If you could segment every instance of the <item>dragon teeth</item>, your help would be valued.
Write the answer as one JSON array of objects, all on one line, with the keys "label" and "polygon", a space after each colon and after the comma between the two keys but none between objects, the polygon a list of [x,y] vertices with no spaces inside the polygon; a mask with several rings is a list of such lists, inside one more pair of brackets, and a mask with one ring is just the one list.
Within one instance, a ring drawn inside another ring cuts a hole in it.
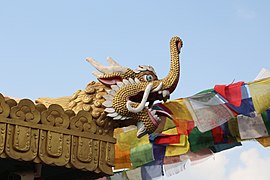
[{"label": "dragon teeth", "polygon": [[119,115],[116,111],[115,113],[110,113],[106,115],[109,117],[113,117],[113,118],[118,116]]},{"label": "dragon teeth", "polygon": [[108,94],[112,95],[113,96],[117,93],[113,90],[106,90]]},{"label": "dragon teeth", "polygon": [[107,100],[111,100],[112,101],[113,100],[113,96],[112,96],[108,94],[106,95],[104,95],[103,98],[105,98]]},{"label": "dragon teeth", "polygon": [[115,111],[115,109],[113,108],[105,108],[105,110],[103,111],[110,113],[114,113]]},{"label": "dragon teeth", "polygon": [[111,89],[115,91],[118,91],[119,89],[120,88],[116,85],[111,85]]},{"label": "dragon teeth", "polygon": [[120,115],[117,116],[112,119],[117,120],[119,120],[123,117]]},{"label": "dragon teeth", "polygon": [[121,120],[125,120],[129,117],[125,117],[125,116],[120,119]]},{"label": "dragon teeth", "polygon": [[135,78],[135,81],[138,85],[140,82],[141,81],[137,78]]},{"label": "dragon teeth", "polygon": [[124,84],[123,82],[117,82],[118,87],[121,88],[125,85]]},{"label": "dragon teeth", "polygon": [[129,78],[129,82],[132,84],[136,84],[134,80],[131,78]]},{"label": "dragon teeth", "polygon": [[123,79],[123,83],[126,85],[130,85],[130,83],[127,79]]},{"label": "dragon teeth", "polygon": [[108,101],[106,101],[101,104],[108,108],[112,107],[113,104],[112,101],[106,100]]},{"label": "dragon teeth", "polygon": [[154,117],[156,114],[156,110],[152,110],[151,113]]},{"label": "dragon teeth", "polygon": [[139,138],[143,136],[147,133],[147,131],[144,124],[142,124],[144,123],[139,121],[137,124],[137,137]]}]

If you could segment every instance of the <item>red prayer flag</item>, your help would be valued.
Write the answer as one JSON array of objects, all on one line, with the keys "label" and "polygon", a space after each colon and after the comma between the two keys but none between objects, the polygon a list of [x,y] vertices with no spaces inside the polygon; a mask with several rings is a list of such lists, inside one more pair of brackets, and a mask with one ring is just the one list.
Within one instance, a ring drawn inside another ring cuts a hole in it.
[{"label": "red prayer flag", "polygon": [[218,93],[231,104],[237,106],[237,107],[241,105],[242,97],[241,86],[245,83],[242,81],[240,82],[235,83],[228,85],[216,85],[214,88],[214,90]]},{"label": "red prayer flag", "polygon": [[222,128],[219,126],[217,127],[213,129],[212,128],[212,133],[215,145],[216,144],[224,142],[223,141],[223,133],[224,135]]},{"label": "red prayer flag", "polygon": [[164,135],[166,136],[161,136],[156,138],[154,142],[156,143],[154,144],[178,144],[180,141],[180,135]]}]

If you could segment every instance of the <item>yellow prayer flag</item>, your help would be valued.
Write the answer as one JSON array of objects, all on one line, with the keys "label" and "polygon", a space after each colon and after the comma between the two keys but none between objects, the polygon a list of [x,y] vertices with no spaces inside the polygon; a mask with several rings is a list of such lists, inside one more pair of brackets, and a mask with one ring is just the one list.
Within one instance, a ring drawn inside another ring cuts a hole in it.
[{"label": "yellow prayer flag", "polygon": [[165,156],[176,156],[184,154],[188,152],[189,150],[190,144],[189,146],[188,137],[189,136],[183,135],[180,136],[180,140],[179,144],[171,144],[166,147],[166,151]]},{"label": "yellow prayer flag", "polygon": [[114,136],[117,140],[117,143],[115,145],[115,165],[114,169],[116,170],[117,169],[129,168],[131,167],[130,154],[130,145],[123,142],[122,141],[122,146],[120,146],[121,142],[119,145],[120,137],[120,136],[123,132],[123,128],[118,128],[114,130]]},{"label": "yellow prayer flag", "polygon": [[179,135],[180,134],[188,134],[188,130],[194,126],[192,116],[185,103],[184,99],[179,99],[177,100],[172,100],[166,103],[164,103],[164,106],[168,108],[172,113],[172,117],[173,121],[176,126]]},{"label": "yellow prayer flag", "polygon": [[172,121],[172,119],[168,117],[166,117],[165,120],[165,124],[163,130],[166,130],[176,127],[176,123],[175,125],[174,121]]},{"label": "yellow prayer flag", "polygon": [[270,145],[270,137],[269,136],[267,137],[258,138],[256,139],[262,146],[266,147],[269,147]]},{"label": "yellow prayer flag", "polygon": [[172,113],[173,118],[177,119],[186,120],[192,120],[192,117],[183,99],[179,99],[177,100],[173,100],[169,101],[166,103],[164,103],[165,107],[167,107]]},{"label": "yellow prayer flag", "polygon": [[162,134],[169,135],[178,135],[178,132],[176,128],[173,128],[162,132]]},{"label": "yellow prayer flag", "polygon": [[252,96],[252,100],[254,105],[255,111],[259,114],[261,113],[270,107],[270,78],[266,78],[261,80],[248,83],[251,96]]},{"label": "yellow prayer flag", "polygon": [[114,168],[115,170],[120,169],[127,168],[131,168],[130,154],[130,150],[126,150],[124,151],[120,150],[119,146],[118,145],[117,143],[115,146],[115,166]]},{"label": "yellow prayer flag", "polygon": [[130,150],[132,148],[136,147],[140,145],[147,144],[149,144],[149,139],[147,135],[144,136],[140,138],[137,138],[137,129],[134,129],[129,131],[121,133],[119,139],[117,143],[119,144],[119,148],[122,150]]}]

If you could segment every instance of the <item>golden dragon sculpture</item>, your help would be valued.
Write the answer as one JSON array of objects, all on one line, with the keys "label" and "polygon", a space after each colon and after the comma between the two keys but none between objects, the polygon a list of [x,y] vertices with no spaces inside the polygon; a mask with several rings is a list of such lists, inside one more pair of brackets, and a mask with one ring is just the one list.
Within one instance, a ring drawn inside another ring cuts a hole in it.
[{"label": "golden dragon sculpture", "polygon": [[87,61],[93,65],[100,73],[94,72],[93,74],[98,78],[99,82],[92,81],[86,86],[85,90],[78,90],[71,97],[55,98],[39,98],[36,102],[48,106],[52,104],[59,104],[66,110],[70,109],[76,112],[83,110],[90,112],[95,120],[99,119],[101,117],[106,122],[113,122],[114,127],[124,126],[138,123],[138,132],[137,136],[140,137],[147,133],[153,133],[158,126],[160,119],[157,114],[158,110],[151,109],[151,108],[155,100],[167,100],[176,87],[179,79],[180,68],[179,59],[180,48],[182,47],[182,41],[177,37],[173,37],[170,42],[171,54],[171,65],[169,74],[163,79],[159,80],[153,67],[151,66],[140,65],[137,69],[133,70],[121,66],[111,58],[106,59],[111,66],[106,67],[91,58],[87,58]]},{"label": "golden dragon sculpture", "polygon": [[91,58],[87,58],[87,61],[93,65],[99,72],[92,73],[97,77],[99,82],[91,81],[84,90],[78,90],[71,96],[56,98],[39,98],[35,102],[25,99],[18,102],[7,97],[0,96],[0,126],[1,130],[0,139],[0,157],[3,158],[9,157],[17,160],[32,161],[38,163],[76,168],[97,173],[112,174],[112,170],[114,159],[114,143],[113,132],[115,128],[133,125],[137,125],[138,129],[137,136],[140,137],[148,133],[153,133],[157,128],[160,122],[160,115],[165,112],[152,108],[155,101],[160,100],[166,101],[175,89],[178,83],[180,75],[180,69],[179,54],[183,43],[179,37],[173,37],[170,41],[170,52],[171,56],[170,69],[168,75],[162,79],[158,79],[157,74],[152,66],[141,65],[134,70],[121,66],[111,58],[107,58],[110,66],[104,66]]}]

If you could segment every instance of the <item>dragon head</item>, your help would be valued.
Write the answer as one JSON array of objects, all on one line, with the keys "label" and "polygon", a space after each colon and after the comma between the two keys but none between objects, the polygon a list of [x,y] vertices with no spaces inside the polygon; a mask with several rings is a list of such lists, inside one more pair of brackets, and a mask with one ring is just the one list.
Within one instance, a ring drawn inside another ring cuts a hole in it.
[{"label": "dragon head", "polygon": [[147,133],[153,133],[156,129],[160,121],[159,115],[163,111],[153,109],[152,106],[156,100],[161,100],[166,101],[175,89],[178,83],[180,75],[180,69],[179,56],[180,50],[183,44],[179,37],[173,37],[170,42],[171,61],[170,70],[167,76],[162,79],[158,79],[155,71],[152,66],[141,65],[134,70],[121,66],[111,58],[106,59],[110,66],[104,66],[91,58],[87,58],[87,61],[91,63],[100,73],[95,72],[93,73],[101,83],[108,87],[107,94],[103,96],[106,100],[103,104],[108,117],[119,121],[131,119],[135,120],[137,122],[138,130],[137,136],[140,137]]}]

